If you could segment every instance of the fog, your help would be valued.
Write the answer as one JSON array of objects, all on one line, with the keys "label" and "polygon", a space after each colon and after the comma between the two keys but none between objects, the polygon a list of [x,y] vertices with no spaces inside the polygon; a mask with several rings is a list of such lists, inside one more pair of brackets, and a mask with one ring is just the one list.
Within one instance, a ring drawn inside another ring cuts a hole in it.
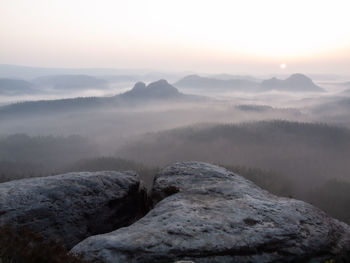
[{"label": "fog", "polygon": [[[79,89],[64,89],[58,90],[48,86],[38,89],[37,93],[32,95],[0,96],[0,102],[4,105],[9,105],[12,109],[0,108],[0,116],[1,122],[0,135],[4,136],[16,133],[22,133],[34,136],[45,135],[68,136],[72,134],[82,135],[100,143],[102,152],[109,155],[117,145],[118,146],[130,138],[150,132],[154,132],[201,123],[236,123],[266,120],[284,120],[304,122],[324,122],[349,127],[348,108],[338,104],[347,97],[346,86],[340,85],[344,81],[332,82],[314,82],[325,90],[325,92],[287,92],[275,90],[259,92],[248,92],[236,91],[232,88],[218,89],[214,87],[211,89],[198,87],[194,88],[181,87],[177,89],[183,94],[199,95],[201,99],[181,101],[165,100],[148,100],[141,97],[134,101],[128,101],[114,104],[101,102],[98,106],[94,104],[84,106],[87,100],[96,97],[106,100],[117,97],[132,88],[135,82],[126,82],[107,82],[103,88],[95,87],[79,87]],[[24,103],[17,103],[24,101],[35,101],[29,106]],[[50,109],[50,101],[55,102],[56,106]],[[72,99],[58,101],[54,100],[68,98]],[[78,103],[76,97],[81,97]],[[39,100],[46,100],[35,103]]]},{"label": "fog", "polygon": [[[71,1],[65,0],[0,1],[0,189],[0,258],[0,263],[37,262],[82,262],[86,255],[98,260],[160,261],[179,262],[183,260],[223,262],[227,259],[249,261],[259,260],[274,261],[350,262],[350,15],[350,1],[342,0],[325,1],[309,0],[230,1],[98,0]],[[244,177],[230,177],[225,169],[200,163],[174,164],[195,161],[218,165]],[[140,178],[122,174],[107,171],[134,171]],[[69,253],[58,237],[67,235]],[[224,237],[218,245],[212,242],[214,236]],[[169,178],[178,169],[176,180]],[[130,243],[118,242],[126,236]],[[232,188],[225,182],[232,179]],[[174,215],[174,206],[181,212]],[[150,234],[155,238],[148,244]],[[82,249],[83,255],[74,254]]]},{"label": "fog", "polygon": [[[155,79],[157,74],[104,75],[68,74],[36,76],[26,82],[4,81],[16,85],[18,93],[9,95],[1,95],[0,120],[0,173],[2,181],[80,170],[133,169],[140,173],[146,185],[150,186],[158,168],[174,162],[195,160],[216,163],[237,171],[267,189],[280,195],[291,196],[311,202],[340,219],[350,222],[350,217],[341,212],[345,208],[341,205],[335,209],[318,200],[324,195],[331,195],[325,185],[330,184],[330,180],[339,180],[332,184],[337,193],[338,181],[342,185],[350,183],[348,157],[350,153],[350,96],[346,78],[321,75],[312,80],[307,76],[300,74],[275,78],[268,76],[207,75],[192,77],[188,86],[188,76],[168,73],[169,81]],[[214,83],[214,86],[196,84],[192,79]],[[30,88],[33,94],[22,94],[18,87]],[[240,85],[254,87],[254,90],[246,90]],[[269,88],[265,83],[279,83]],[[342,204],[344,198],[333,197]],[[293,90],[296,85],[304,89]]]},{"label": "fog", "polygon": [[[48,134],[63,135],[78,134],[95,138],[100,137],[106,138],[111,137],[118,137],[123,138],[154,131],[179,127],[197,123],[208,122],[229,122],[238,123],[244,121],[248,121],[270,119],[282,119],[306,121],[313,117],[305,114],[303,107],[298,108],[284,107],[279,108],[275,106],[280,95],[276,95],[273,103],[267,103],[269,98],[265,98],[257,100],[249,96],[231,99],[226,97],[225,100],[213,99],[209,99],[199,102],[163,102],[159,101],[148,103],[141,102],[140,105],[105,106],[92,109],[87,108],[74,110],[67,112],[64,109],[65,105],[62,102],[62,108],[50,111],[44,107],[33,114],[27,111],[5,114],[0,113],[0,117],[3,124],[0,131],[1,135],[10,134],[14,132],[25,133],[33,135],[43,135]],[[253,105],[252,107],[240,107],[243,105]],[[283,97],[283,99],[289,100],[290,98]],[[263,105],[256,107],[254,105]]]}]

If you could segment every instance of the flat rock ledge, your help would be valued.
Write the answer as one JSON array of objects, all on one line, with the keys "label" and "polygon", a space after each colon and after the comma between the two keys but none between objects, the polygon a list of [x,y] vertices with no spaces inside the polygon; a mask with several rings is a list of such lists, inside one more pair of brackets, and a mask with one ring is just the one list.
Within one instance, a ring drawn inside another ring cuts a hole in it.
[{"label": "flat rock ledge", "polygon": [[190,261],[199,263],[254,262],[322,262],[345,250],[350,249],[350,226],[329,217],[323,212],[311,205],[301,201],[287,198],[278,197],[260,188],[248,180],[223,168],[205,163],[195,162],[178,163],[166,168],[155,178],[153,190],[153,200],[160,200],[150,212],[138,221],[131,225],[106,234],[89,237],[74,247],[71,252],[75,254],[79,254],[91,262],[118,263],[130,263]]},{"label": "flat rock ledge", "polygon": [[141,186],[139,177],[133,172],[123,172],[105,171],[103,172],[81,172],[64,174],[46,177],[41,177],[11,181],[0,184],[0,226],[8,225],[14,228],[25,228],[42,235],[46,238],[56,240],[69,249],[89,236],[108,232],[130,224],[145,213],[146,195],[146,190]]}]

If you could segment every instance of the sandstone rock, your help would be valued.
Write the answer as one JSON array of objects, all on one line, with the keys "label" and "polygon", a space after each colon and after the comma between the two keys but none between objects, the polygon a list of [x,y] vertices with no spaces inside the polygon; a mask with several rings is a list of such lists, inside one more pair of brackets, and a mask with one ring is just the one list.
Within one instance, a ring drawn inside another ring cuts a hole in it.
[{"label": "sandstone rock", "polygon": [[140,186],[140,179],[134,172],[119,172],[107,171],[105,172],[86,172],[72,173],[40,178],[34,178],[12,181],[0,184],[0,225],[9,225],[15,228],[24,227],[42,234],[47,238],[54,239],[60,242],[69,249],[88,236],[108,232],[131,223],[145,212],[146,194],[144,188]]},{"label": "sandstone rock", "polygon": [[350,226],[329,217],[323,212],[309,204],[297,200],[275,196],[260,188],[244,178],[223,168],[205,163],[190,162],[188,163],[177,163],[163,170],[155,179],[153,190],[153,200],[161,200],[146,216],[128,227],[122,228],[110,233],[90,237],[80,243],[72,249],[73,253],[80,254],[86,259],[95,262],[115,263],[164,262],[172,262],[184,260],[200,263],[249,262],[322,262],[340,252],[350,248]]}]

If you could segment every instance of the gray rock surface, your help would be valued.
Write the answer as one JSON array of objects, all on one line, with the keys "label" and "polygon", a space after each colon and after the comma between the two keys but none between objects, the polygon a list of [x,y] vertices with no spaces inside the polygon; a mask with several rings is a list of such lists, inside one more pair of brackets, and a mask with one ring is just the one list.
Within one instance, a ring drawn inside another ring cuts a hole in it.
[{"label": "gray rock surface", "polygon": [[39,178],[32,178],[12,181],[0,184],[0,225],[9,225],[15,228],[23,227],[42,234],[47,238],[54,239],[60,242],[69,249],[82,240],[89,236],[108,232],[131,223],[138,217],[142,216],[145,211],[146,195],[145,189],[141,186],[139,177],[134,172],[120,172],[106,171],[104,172],[86,172],[72,173]]},{"label": "gray rock surface", "polygon": [[279,197],[271,194],[242,177],[232,173],[223,168],[205,163],[193,162],[177,163],[163,170],[155,179],[153,190],[153,200],[161,200],[145,217],[128,227],[122,228],[110,233],[90,237],[80,243],[72,249],[73,253],[80,254],[86,259],[95,262],[121,263],[158,262],[172,262],[180,260],[189,260],[197,263],[250,262],[321,262],[346,249],[350,249],[350,226],[329,217],[323,212],[309,204],[297,200]]}]

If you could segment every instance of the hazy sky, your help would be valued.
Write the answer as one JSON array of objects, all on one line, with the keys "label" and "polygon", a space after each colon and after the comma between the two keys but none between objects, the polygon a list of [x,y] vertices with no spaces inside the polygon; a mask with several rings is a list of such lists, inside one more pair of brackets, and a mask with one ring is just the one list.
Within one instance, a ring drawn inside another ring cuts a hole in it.
[{"label": "hazy sky", "polygon": [[[276,73],[289,72],[328,73],[350,74],[350,0],[191,0],[55,0],[0,0],[0,64],[14,64],[51,67],[104,67],[127,68],[148,68],[162,70],[190,70],[206,72],[248,73]],[[279,66],[283,63],[287,64],[285,70]]]}]

